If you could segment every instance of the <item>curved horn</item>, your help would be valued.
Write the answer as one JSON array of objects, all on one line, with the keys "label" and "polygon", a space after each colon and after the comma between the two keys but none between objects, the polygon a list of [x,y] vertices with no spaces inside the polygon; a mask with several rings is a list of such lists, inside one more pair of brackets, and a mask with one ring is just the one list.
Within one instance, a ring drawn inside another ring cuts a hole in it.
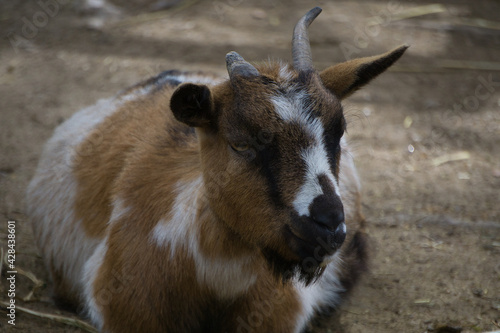
[{"label": "curved horn", "polygon": [[231,80],[236,76],[249,77],[258,76],[260,75],[257,69],[249,63],[244,60],[237,52],[231,51],[226,56],[226,64],[230,79]]},{"label": "curved horn", "polygon": [[293,62],[294,68],[298,71],[305,71],[313,69],[312,61],[312,57],[311,53],[309,40],[308,33],[307,29],[314,19],[321,13],[322,9],[319,7],[315,7],[307,13],[299,20],[295,26],[293,34],[292,45],[292,50]]}]

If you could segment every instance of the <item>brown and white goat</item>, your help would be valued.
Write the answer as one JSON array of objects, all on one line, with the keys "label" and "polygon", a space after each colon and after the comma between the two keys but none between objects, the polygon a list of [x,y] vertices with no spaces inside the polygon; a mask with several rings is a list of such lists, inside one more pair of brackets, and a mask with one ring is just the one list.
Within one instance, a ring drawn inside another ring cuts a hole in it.
[{"label": "brown and white goat", "polygon": [[[318,317],[332,313],[356,281],[367,259],[360,206],[360,187],[352,157],[343,135],[346,125],[340,101],[384,71],[404,53],[406,45],[382,55],[345,62],[320,71],[313,70],[307,28],[322,9],[314,8],[297,23],[293,37],[293,65],[275,61],[254,67],[233,51],[226,56],[229,79],[175,71],[168,71],[75,114],[58,128],[45,147],[36,173],[28,189],[27,200],[35,237],[51,275],[57,300],[85,311],[94,325],[104,332],[302,332]],[[346,234],[346,224],[355,231]]]}]

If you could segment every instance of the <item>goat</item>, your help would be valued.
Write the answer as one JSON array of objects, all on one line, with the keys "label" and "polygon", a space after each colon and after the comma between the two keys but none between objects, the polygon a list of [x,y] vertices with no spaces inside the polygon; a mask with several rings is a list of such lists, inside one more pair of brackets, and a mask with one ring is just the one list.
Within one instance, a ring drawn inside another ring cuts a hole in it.
[{"label": "goat", "polygon": [[360,184],[351,153],[343,135],[346,126],[341,101],[391,66],[406,51],[405,45],[381,55],[342,62],[319,72],[313,68],[307,28],[322,10],[317,6],[300,19],[294,29],[292,45],[293,64],[275,61],[253,66],[234,51],[225,56],[229,79],[198,73],[168,71],[78,112],[58,127],[44,149],[36,172],[27,190],[28,211],[37,243],[51,276],[55,301],[84,312],[100,331],[110,332],[304,332],[316,319],[332,314],[357,281],[367,262],[365,222],[360,209]]}]

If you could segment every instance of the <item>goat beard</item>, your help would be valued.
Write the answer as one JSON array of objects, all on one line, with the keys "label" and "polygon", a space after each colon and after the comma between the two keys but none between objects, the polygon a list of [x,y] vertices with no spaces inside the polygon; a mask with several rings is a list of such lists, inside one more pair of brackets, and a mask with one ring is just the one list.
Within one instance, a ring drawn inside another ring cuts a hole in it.
[{"label": "goat beard", "polygon": [[306,259],[299,261],[287,260],[276,251],[270,248],[264,248],[262,253],[274,277],[284,283],[286,283],[292,279],[297,278],[299,282],[303,282],[306,286],[316,281],[323,273],[326,266],[320,262],[310,261]]}]

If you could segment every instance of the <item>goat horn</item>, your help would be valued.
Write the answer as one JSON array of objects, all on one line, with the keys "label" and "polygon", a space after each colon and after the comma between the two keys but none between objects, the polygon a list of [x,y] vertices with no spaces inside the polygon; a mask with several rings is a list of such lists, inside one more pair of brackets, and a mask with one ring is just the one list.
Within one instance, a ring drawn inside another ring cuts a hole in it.
[{"label": "goat horn", "polygon": [[322,9],[319,7],[315,7],[307,13],[299,20],[295,26],[293,34],[292,45],[292,50],[293,62],[294,68],[298,71],[305,71],[313,69],[311,52],[308,33],[307,29],[314,19],[321,13]]},{"label": "goat horn", "polygon": [[259,76],[259,73],[257,69],[249,63],[244,60],[237,52],[231,51],[226,56],[226,66],[231,80],[236,76],[248,77]]}]

